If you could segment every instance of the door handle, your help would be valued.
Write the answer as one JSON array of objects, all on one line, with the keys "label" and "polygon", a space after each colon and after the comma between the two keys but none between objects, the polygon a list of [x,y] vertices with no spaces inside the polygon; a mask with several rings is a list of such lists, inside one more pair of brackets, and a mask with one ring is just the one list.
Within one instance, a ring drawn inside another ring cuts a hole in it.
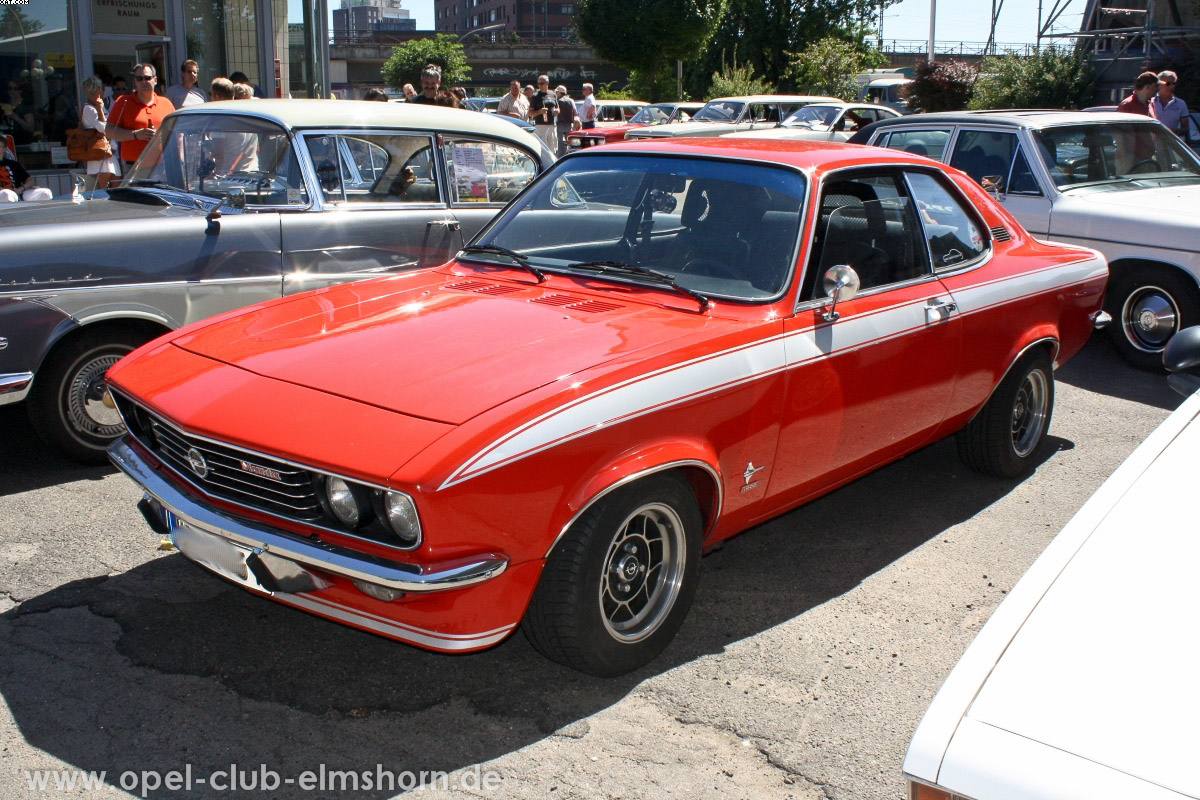
[{"label": "door handle", "polygon": [[925,310],[927,323],[931,324],[948,319],[957,308],[956,304],[952,301],[936,298],[928,300]]},{"label": "door handle", "polygon": [[459,231],[461,228],[461,224],[458,220],[448,219],[444,219],[442,220],[432,220],[427,223],[427,227],[444,227],[451,231]]}]

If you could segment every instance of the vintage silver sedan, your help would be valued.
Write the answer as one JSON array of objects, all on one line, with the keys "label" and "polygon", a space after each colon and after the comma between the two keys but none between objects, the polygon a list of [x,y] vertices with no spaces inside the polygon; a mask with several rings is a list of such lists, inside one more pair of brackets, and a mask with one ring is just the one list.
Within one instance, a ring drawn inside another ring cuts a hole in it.
[{"label": "vintage silver sedan", "polygon": [[373,102],[264,100],[204,104],[173,113],[122,183],[105,198],[20,205],[0,211],[5,260],[0,265],[0,404],[26,400],[32,424],[45,441],[77,460],[102,463],[106,447],[124,431],[117,412],[102,402],[107,368],[142,343],[185,324],[269,298],[381,274],[447,262],[510,199],[554,160],[537,138],[500,119],[454,109]]}]

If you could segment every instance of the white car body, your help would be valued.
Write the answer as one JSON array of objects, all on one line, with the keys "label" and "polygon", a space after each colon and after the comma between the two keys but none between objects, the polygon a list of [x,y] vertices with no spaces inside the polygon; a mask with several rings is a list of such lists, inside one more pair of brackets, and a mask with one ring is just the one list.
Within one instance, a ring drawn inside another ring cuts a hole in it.
[{"label": "white car body", "polygon": [[[753,95],[749,96],[717,98],[709,101],[706,106],[695,114],[692,122],[663,126],[652,126],[631,130],[625,137],[631,140],[650,138],[701,137],[717,136],[738,131],[773,129],[795,110],[813,103],[840,103],[839,98],[804,95]],[[704,120],[706,113],[716,109],[727,109],[727,119]]]},{"label": "white car body", "polygon": [[1200,770],[1196,770],[1196,720],[1200,718],[1200,686],[1195,678],[1200,648],[1194,625],[1200,614],[1200,595],[1195,586],[1195,566],[1200,560],[1200,543],[1191,492],[1195,491],[1196,457],[1200,450],[1200,393],[1192,395],[1139,446],[1061,531],[992,615],[942,686],[914,734],[902,768],[910,780],[932,786],[922,797],[960,796],[974,800],[1027,800],[1077,798],[1091,800],[1200,798]]}]

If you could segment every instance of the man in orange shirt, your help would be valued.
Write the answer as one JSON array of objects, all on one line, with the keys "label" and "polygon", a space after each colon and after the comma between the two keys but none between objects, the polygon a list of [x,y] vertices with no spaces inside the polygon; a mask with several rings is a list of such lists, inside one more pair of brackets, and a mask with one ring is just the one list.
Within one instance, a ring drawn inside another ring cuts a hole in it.
[{"label": "man in orange shirt", "polygon": [[121,143],[121,157],[127,165],[133,164],[161,125],[164,117],[176,109],[170,100],[154,93],[157,80],[155,68],[150,64],[136,64],[133,70],[135,89],[133,93],[116,98],[109,114],[105,132],[109,139]]}]

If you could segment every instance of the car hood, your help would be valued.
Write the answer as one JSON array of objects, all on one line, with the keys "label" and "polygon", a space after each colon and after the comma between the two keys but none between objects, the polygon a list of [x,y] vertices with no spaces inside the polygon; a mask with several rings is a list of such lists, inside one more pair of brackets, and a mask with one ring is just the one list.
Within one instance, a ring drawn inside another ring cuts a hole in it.
[{"label": "car hood", "polygon": [[[195,207],[186,196],[173,193],[159,193],[137,190],[115,189],[106,197],[76,200],[59,200],[37,203],[19,203],[0,208],[0,228],[19,228],[23,226],[38,226],[156,219],[164,216],[197,215],[204,216],[206,208]],[[6,241],[19,232],[5,233]],[[38,232],[31,235],[44,236],[44,232]]]},{"label": "car hood", "polygon": [[[1050,584],[985,680],[966,718],[1193,797],[1200,797],[1200,773],[1194,767],[1195,720],[1200,717],[1200,692],[1196,687],[1195,665],[1200,662],[1200,644],[1192,627],[1200,615],[1200,594],[1195,587],[1195,567],[1200,557],[1193,497],[1196,453],[1200,453],[1200,421],[1181,430],[1132,485],[1122,484],[1119,471],[1095,496],[1120,492],[1119,501],[1104,512],[1094,529]],[[1196,396],[1179,412],[1195,417],[1200,406]],[[1076,518],[1088,519],[1092,502]],[[1070,525],[1059,537],[1070,537]]]},{"label": "car hood", "polygon": [[[1108,241],[1120,240],[1181,249],[1197,249],[1200,239],[1196,229],[1194,209],[1200,204],[1200,184],[1118,191],[1066,192],[1054,205],[1051,222],[1051,235],[1093,238]],[[1170,231],[1173,239],[1164,241],[1157,232]],[[1187,236],[1186,242],[1175,239],[1178,235]]]},{"label": "car hood", "polygon": [[[635,131],[631,131],[629,138],[664,138],[682,136],[717,136],[723,133],[739,130],[745,123],[738,123],[725,121],[715,122],[692,122],[652,126],[639,126]],[[774,126],[763,124],[762,129],[767,130]]]},{"label": "car hood", "polygon": [[621,295],[552,290],[522,282],[456,277],[439,272],[410,274],[340,286],[301,295],[181,331],[172,342],[182,349],[268,377],[415,417],[457,425],[511,399],[557,381],[566,383],[578,372],[720,323],[709,316],[630,300]]}]

